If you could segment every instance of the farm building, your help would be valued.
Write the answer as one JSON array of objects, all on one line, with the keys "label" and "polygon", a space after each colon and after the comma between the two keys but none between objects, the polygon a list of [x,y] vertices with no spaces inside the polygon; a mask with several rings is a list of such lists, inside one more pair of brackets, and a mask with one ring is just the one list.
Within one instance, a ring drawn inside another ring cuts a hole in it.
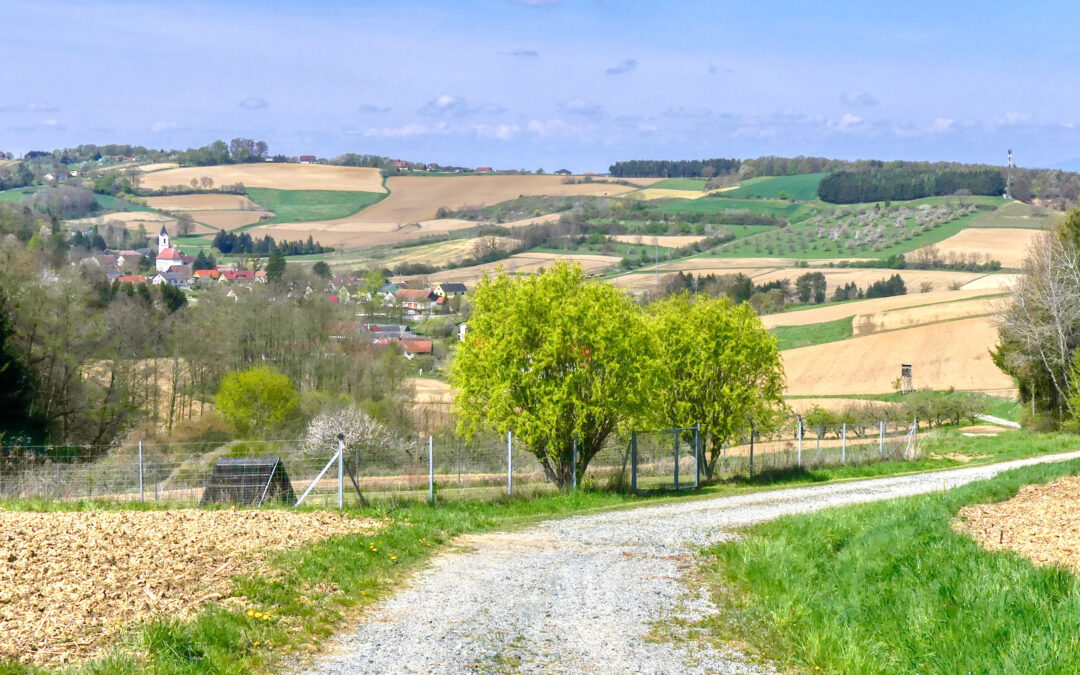
[{"label": "farm building", "polygon": [[555,170],[555,175],[566,176],[572,175],[571,171],[567,169],[560,169],[556,171]]},{"label": "farm building", "polygon": [[432,292],[437,296],[444,298],[449,298],[463,295],[467,292],[467,288],[464,283],[448,282],[441,282],[434,285]]},{"label": "farm building", "polygon": [[399,289],[394,295],[396,300],[407,313],[411,315],[417,315],[429,311],[436,297],[429,289]]},{"label": "farm building", "polygon": [[298,157],[301,164],[311,164],[317,162],[316,156],[312,155],[302,155]]},{"label": "farm building", "polygon": [[475,172],[479,174],[487,174],[492,173],[492,168],[488,166],[480,166],[475,169]]}]

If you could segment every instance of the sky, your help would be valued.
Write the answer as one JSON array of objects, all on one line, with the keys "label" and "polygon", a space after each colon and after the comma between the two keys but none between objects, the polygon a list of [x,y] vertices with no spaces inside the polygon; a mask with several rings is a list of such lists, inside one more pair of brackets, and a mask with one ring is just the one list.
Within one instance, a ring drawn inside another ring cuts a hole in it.
[{"label": "sky", "polygon": [[152,2],[4,0],[0,64],[0,150],[17,153],[89,143],[131,143],[157,148],[187,148],[238,137],[266,140],[273,154],[334,156],[349,151],[451,165],[603,172],[614,160],[813,155],[849,159],[945,160],[1002,164],[1010,147],[1019,166],[1080,169],[1080,48],[1074,36],[1080,13],[1076,3],[962,2],[638,2],[634,0],[277,1]]}]

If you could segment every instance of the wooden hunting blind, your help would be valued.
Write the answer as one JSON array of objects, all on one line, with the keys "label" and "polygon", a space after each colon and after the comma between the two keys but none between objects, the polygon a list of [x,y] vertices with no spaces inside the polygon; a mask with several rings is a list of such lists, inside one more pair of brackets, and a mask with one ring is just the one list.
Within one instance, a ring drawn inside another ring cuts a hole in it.
[{"label": "wooden hunting blind", "polygon": [[909,393],[914,391],[913,385],[912,364],[908,363],[901,363],[901,393]]},{"label": "wooden hunting blind", "polygon": [[218,503],[231,503],[248,506],[258,506],[269,500],[276,500],[290,504],[295,503],[296,497],[289,478],[278,456],[240,458],[224,457],[218,459],[211,474],[208,478],[199,505],[203,506]]}]

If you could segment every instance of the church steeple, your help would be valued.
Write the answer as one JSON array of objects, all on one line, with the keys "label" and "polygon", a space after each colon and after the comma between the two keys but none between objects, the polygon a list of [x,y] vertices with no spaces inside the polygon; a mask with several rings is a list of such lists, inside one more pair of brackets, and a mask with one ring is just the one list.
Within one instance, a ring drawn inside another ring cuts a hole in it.
[{"label": "church steeple", "polygon": [[170,247],[169,235],[164,225],[163,225],[159,234],[158,235],[158,245],[159,253]]}]

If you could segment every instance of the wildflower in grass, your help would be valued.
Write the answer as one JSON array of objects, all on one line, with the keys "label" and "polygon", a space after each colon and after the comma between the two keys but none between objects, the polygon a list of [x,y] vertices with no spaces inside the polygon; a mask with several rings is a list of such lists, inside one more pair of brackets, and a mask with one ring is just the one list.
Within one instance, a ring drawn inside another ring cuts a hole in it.
[{"label": "wildflower in grass", "polygon": [[390,558],[391,561],[395,561],[397,560],[397,556],[395,555],[391,555]]},{"label": "wildflower in grass", "polygon": [[255,641],[253,645],[255,647],[259,647],[260,645],[260,641]]},{"label": "wildflower in grass", "polygon": [[248,617],[253,617],[255,614],[254,610],[249,609],[246,613]]}]

